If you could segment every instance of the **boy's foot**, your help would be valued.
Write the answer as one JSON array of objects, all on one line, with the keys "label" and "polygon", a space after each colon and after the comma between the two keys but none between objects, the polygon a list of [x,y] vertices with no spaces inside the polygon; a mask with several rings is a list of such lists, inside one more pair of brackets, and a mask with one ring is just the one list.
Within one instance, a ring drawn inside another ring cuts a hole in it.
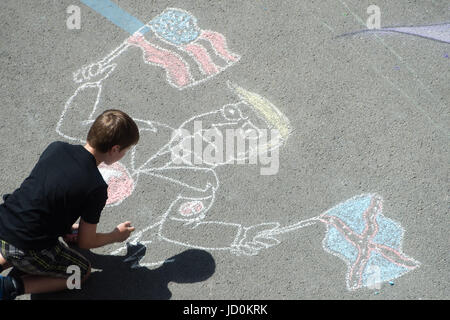
[{"label": "boy's foot", "polygon": [[18,294],[17,287],[17,285],[15,281],[12,277],[8,276],[4,276],[0,275],[0,300],[14,300]]}]

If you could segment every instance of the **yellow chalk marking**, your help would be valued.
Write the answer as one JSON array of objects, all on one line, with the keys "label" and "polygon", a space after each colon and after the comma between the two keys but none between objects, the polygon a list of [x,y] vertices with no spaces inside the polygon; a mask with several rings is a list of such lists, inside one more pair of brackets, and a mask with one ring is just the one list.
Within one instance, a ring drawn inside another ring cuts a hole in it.
[{"label": "yellow chalk marking", "polygon": [[269,101],[263,97],[255,93],[250,92],[238,86],[228,82],[229,87],[236,92],[237,95],[245,102],[258,111],[261,116],[265,119],[268,124],[270,128],[276,128],[280,134],[281,138],[285,141],[288,137],[291,131],[289,120],[280,110]]}]

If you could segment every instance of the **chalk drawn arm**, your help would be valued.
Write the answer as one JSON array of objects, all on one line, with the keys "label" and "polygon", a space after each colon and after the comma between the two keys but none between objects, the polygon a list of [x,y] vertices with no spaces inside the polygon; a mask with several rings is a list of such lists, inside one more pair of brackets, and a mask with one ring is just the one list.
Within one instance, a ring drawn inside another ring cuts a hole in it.
[{"label": "chalk drawn arm", "polygon": [[101,90],[96,84],[86,84],[79,87],[66,103],[64,110],[56,127],[56,132],[67,139],[81,143],[85,143],[85,139],[87,135],[87,131],[93,122],[90,118],[90,114],[95,107],[98,100],[97,99],[100,95]]},{"label": "chalk drawn arm", "polygon": [[101,82],[108,77],[111,72],[115,69],[116,65],[112,64],[102,69],[101,67],[96,68],[92,67],[88,70],[84,72],[86,77],[92,76],[96,78],[97,81],[90,81],[83,84],[78,87],[75,92],[66,102],[61,116],[56,128],[57,133],[69,140],[76,141],[80,143],[85,143],[85,138],[87,134],[87,131],[94,121],[95,120],[94,115],[101,96],[102,87]]},{"label": "chalk drawn arm", "polygon": [[[69,140],[85,143],[84,137],[86,136],[86,131],[94,121],[94,115],[100,100],[102,88],[102,82],[108,78],[113,72],[117,66],[113,61],[129,48],[130,45],[125,41],[110,53],[98,61],[82,67],[73,73],[73,79],[79,86],[73,95],[68,99],[56,128],[57,133]],[[70,119],[65,121],[66,117]]]},{"label": "chalk drawn arm", "polygon": [[205,250],[228,250],[232,253],[238,255],[254,255],[258,254],[260,250],[271,247],[280,243],[278,240],[271,235],[271,231],[279,227],[279,223],[264,223],[249,227],[244,227],[240,224],[215,221],[196,222],[188,223],[179,219],[172,218],[165,222],[160,234],[160,238],[172,243]]},{"label": "chalk drawn arm", "polygon": [[205,250],[231,250],[238,239],[242,231],[242,227],[240,224],[215,221],[197,222],[187,222],[180,219],[169,218],[163,223],[159,236],[160,239],[174,244]]},{"label": "chalk drawn arm", "polygon": [[112,72],[116,68],[117,64],[112,62],[131,46],[125,41],[119,46],[110,53],[100,60],[98,61],[82,67],[74,72],[73,73],[73,78],[74,82],[81,84],[86,83],[95,83],[100,84],[104,80],[109,77]]},{"label": "chalk drawn arm", "polygon": [[[93,123],[98,112],[97,108],[100,101],[102,90],[102,83],[114,70],[117,64],[113,64],[102,67],[99,63],[95,63],[78,71],[74,76],[74,79],[81,75],[87,82],[77,88],[75,92],[67,101],[63,112],[57,125],[56,130],[59,134],[68,139],[84,143],[87,131]],[[156,132],[157,130],[151,121],[139,119],[133,119],[136,123],[140,131],[147,131]],[[166,125],[162,125],[170,129],[174,130]],[[67,118],[71,120],[64,120]],[[157,123],[161,126],[162,124]]]},{"label": "chalk drawn arm", "polygon": [[196,197],[201,198],[215,193],[219,187],[219,180],[215,171],[210,168],[206,168],[182,166],[171,166],[167,165],[163,167],[147,169],[148,170],[139,169],[140,173],[144,173],[156,177],[163,179],[181,187],[180,192],[180,197],[189,197],[193,198]]}]

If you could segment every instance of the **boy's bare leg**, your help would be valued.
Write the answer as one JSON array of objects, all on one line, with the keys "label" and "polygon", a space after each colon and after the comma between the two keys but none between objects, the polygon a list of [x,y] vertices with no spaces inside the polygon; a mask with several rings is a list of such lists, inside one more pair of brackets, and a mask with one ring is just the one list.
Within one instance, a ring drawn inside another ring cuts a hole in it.
[{"label": "boy's bare leg", "polygon": [[[42,276],[24,275],[22,279],[24,286],[25,293],[41,293],[48,292],[59,291],[63,290],[67,288],[67,279]],[[0,271],[8,268],[11,266],[0,253],[0,264],[1,268]]]},{"label": "boy's bare leg", "polygon": [[[67,289],[67,279],[63,278],[59,278],[43,276],[26,275],[22,277],[23,282],[25,294],[32,294],[52,292],[61,291]],[[87,275],[81,280],[81,284],[90,276],[90,270]]]},{"label": "boy's bare leg", "polygon": [[41,276],[28,275],[23,277],[22,278],[24,286],[25,294],[45,293],[50,292],[61,291],[67,288],[67,279]]}]

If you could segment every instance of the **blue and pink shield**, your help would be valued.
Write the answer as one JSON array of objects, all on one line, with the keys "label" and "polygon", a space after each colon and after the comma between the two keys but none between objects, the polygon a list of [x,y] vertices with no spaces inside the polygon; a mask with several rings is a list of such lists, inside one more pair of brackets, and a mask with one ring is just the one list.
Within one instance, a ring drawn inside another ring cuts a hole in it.
[{"label": "blue and pink shield", "polygon": [[323,246],[326,251],[344,260],[348,266],[347,277],[347,289],[353,290],[365,287],[372,287],[377,284],[395,279],[418,267],[421,263],[402,253],[402,242],[404,230],[397,222],[385,217],[382,213],[382,199],[379,195],[365,194],[350,199],[342,203],[320,215],[319,219],[327,225],[326,236],[323,241]]}]

